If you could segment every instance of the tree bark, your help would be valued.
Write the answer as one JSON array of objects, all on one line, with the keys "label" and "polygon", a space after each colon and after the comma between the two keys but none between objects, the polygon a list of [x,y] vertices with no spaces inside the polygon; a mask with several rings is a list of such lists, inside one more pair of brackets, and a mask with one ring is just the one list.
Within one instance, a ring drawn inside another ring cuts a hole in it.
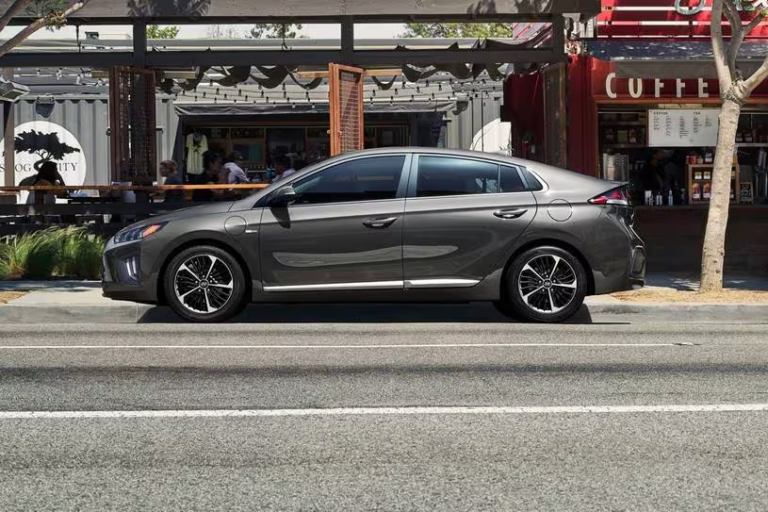
[{"label": "tree bark", "polygon": [[76,2],[59,15],[55,17],[47,16],[36,20],[25,28],[15,36],[8,40],[0,46],[0,57],[2,57],[40,29],[46,26],[53,20],[59,18],[63,20],[84,7],[88,0]]},{"label": "tree bark", "polygon": [[732,99],[725,99],[719,117],[718,142],[717,151],[715,155],[711,187],[711,195],[702,256],[702,264],[700,292],[716,292],[723,290],[723,275],[726,233],[730,203],[731,173],[735,144],[735,138],[742,105]]}]

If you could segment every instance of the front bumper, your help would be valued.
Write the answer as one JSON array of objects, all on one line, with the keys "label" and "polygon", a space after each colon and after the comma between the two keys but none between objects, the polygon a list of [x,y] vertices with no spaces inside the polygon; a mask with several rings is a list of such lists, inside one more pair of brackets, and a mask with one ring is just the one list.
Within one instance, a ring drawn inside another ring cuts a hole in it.
[{"label": "front bumper", "polygon": [[110,299],[151,304],[157,303],[157,296],[156,283],[144,269],[147,260],[143,256],[140,242],[115,246],[110,240],[102,259],[102,295]]}]

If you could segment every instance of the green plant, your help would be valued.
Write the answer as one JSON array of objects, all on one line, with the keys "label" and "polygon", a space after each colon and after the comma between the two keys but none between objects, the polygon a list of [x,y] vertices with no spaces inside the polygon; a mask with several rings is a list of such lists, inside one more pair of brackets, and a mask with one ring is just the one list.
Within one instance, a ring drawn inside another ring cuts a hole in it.
[{"label": "green plant", "polygon": [[52,228],[18,236],[9,243],[0,246],[0,278],[48,279],[54,276],[81,279],[99,279],[101,271],[101,259],[105,245],[103,239],[88,233],[84,228],[78,227]]},{"label": "green plant", "polygon": [[105,246],[104,241],[100,238],[89,234],[81,228],[67,228],[60,233],[61,241],[60,254],[55,272],[59,275],[81,279],[96,279],[100,278],[102,256]]},{"label": "green plant", "polygon": [[55,229],[48,229],[15,237],[8,245],[5,251],[5,264],[7,268],[9,277],[18,278],[43,279],[52,277],[56,264],[56,257],[59,251],[60,242]]}]

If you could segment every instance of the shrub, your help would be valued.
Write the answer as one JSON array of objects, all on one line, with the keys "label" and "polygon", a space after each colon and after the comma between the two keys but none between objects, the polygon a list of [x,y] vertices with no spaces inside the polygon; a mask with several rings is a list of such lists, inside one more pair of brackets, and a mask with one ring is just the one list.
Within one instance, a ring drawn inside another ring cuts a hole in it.
[{"label": "shrub", "polygon": [[101,259],[105,244],[101,238],[89,234],[83,228],[71,227],[65,229],[51,228],[15,237],[10,243],[0,247],[0,278],[46,279],[55,276],[83,279],[98,279],[101,271]]},{"label": "shrub", "polygon": [[89,234],[81,228],[67,228],[61,235],[61,249],[58,264],[55,270],[57,275],[82,279],[100,279],[102,256],[105,246],[104,241],[100,238]]}]

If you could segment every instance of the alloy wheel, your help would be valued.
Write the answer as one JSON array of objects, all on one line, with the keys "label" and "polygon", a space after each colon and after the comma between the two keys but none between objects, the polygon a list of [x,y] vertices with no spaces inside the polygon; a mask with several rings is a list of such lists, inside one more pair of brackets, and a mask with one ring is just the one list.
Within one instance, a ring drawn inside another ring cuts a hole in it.
[{"label": "alloy wheel", "polygon": [[199,254],[189,258],[178,267],[174,277],[174,288],[176,297],[180,304],[190,311],[199,314],[210,314],[215,313],[225,307],[232,298],[234,289],[234,280],[232,271],[228,265],[220,258],[211,254]]},{"label": "alloy wheel", "polygon": [[541,254],[531,258],[522,268],[518,278],[518,290],[523,302],[531,309],[542,314],[556,314],[568,307],[576,297],[578,284],[575,270],[568,261],[557,255],[551,254]]}]

